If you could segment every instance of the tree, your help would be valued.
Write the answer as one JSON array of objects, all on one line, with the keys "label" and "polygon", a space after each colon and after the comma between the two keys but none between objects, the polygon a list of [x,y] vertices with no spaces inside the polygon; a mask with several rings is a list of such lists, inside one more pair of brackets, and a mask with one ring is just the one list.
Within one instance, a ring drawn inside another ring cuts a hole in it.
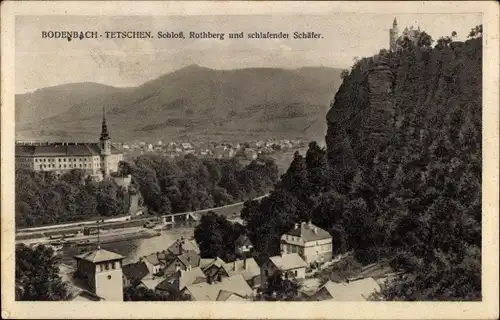
[{"label": "tree", "polygon": [[124,293],[124,301],[189,301],[192,299],[187,295],[179,292],[165,293],[158,293],[150,289],[143,287],[130,286],[130,287],[125,288]]},{"label": "tree", "polygon": [[470,34],[469,32],[468,38],[475,38],[480,37],[482,36],[483,28],[482,24],[471,29]]},{"label": "tree", "polygon": [[59,259],[54,254],[52,249],[43,245],[39,245],[33,249],[23,245],[16,246],[15,261],[15,282],[16,288],[15,292],[16,300],[29,301],[58,301],[65,300],[68,294],[66,286],[62,281],[58,269]]},{"label": "tree", "polygon": [[228,262],[235,260],[236,256],[234,244],[237,238],[244,232],[244,228],[240,225],[231,223],[223,216],[215,214],[215,213],[211,211],[202,217],[199,224],[195,229],[194,233],[195,239],[199,246],[200,250],[200,256],[204,258],[214,258],[218,257]]},{"label": "tree", "polygon": [[344,80],[348,77],[349,73],[349,70],[345,69],[343,71],[342,69],[341,75],[341,79]]},{"label": "tree", "polygon": [[284,274],[280,271],[276,271],[267,278],[266,284],[260,294],[257,298],[257,300],[278,301],[290,301],[299,300],[299,293],[300,285],[293,279],[286,274]]},{"label": "tree", "polygon": [[421,32],[420,32],[418,40],[418,46],[422,48],[431,48],[433,41],[432,37],[424,31],[423,31]]}]

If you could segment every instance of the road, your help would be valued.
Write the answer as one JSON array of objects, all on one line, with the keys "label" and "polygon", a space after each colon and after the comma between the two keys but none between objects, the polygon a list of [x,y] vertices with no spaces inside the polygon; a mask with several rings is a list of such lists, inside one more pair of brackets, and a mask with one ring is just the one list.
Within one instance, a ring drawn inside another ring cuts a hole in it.
[{"label": "road", "polygon": [[[51,230],[51,231],[89,224],[95,224],[96,220],[86,221],[64,224],[53,225],[40,227],[29,228],[25,228],[16,230],[16,234],[23,234],[39,232],[47,231]],[[187,214],[201,215],[210,211],[229,217],[233,212],[239,213],[245,202],[239,202],[232,204],[228,205],[219,207],[206,209],[182,213]],[[103,223],[109,223],[114,222],[125,221],[132,216],[128,215],[107,219],[103,219]],[[265,198],[270,194],[266,194],[261,196],[254,198],[254,200],[259,200]]]}]

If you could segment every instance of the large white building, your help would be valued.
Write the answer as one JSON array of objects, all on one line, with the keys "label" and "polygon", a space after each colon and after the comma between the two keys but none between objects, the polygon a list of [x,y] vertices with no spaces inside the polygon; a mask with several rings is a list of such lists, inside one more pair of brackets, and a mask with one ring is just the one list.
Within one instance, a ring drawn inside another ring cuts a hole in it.
[{"label": "large white building", "polygon": [[329,232],[318,227],[309,222],[303,222],[300,224],[296,224],[294,228],[290,230],[281,237],[281,251],[285,254],[296,253],[309,264],[316,262],[320,263],[327,262],[332,260],[332,238]]},{"label": "large white building", "polygon": [[16,169],[28,169],[36,171],[46,171],[58,173],[63,173],[75,169],[83,170],[88,175],[93,177],[98,180],[108,176],[113,172],[117,172],[119,162],[123,160],[123,153],[111,144],[111,139],[109,135],[105,116],[103,111],[103,116],[101,132],[99,142],[93,143],[64,142],[20,143],[16,143],[15,158]]}]

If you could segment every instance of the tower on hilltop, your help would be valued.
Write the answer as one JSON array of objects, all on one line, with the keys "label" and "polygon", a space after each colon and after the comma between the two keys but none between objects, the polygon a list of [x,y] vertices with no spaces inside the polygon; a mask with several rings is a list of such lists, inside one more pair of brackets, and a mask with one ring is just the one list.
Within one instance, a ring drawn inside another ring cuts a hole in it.
[{"label": "tower on hilltop", "polygon": [[100,141],[101,157],[101,167],[103,172],[103,176],[105,177],[109,176],[110,172],[110,168],[111,144],[111,140],[109,136],[105,115],[105,111],[103,107],[103,115],[101,133],[99,141]]},{"label": "tower on hilltop", "polygon": [[389,41],[390,39],[389,47],[390,51],[396,51],[397,45],[397,41],[399,36],[399,32],[396,18],[394,18],[393,25],[391,29],[389,29],[390,37]]}]

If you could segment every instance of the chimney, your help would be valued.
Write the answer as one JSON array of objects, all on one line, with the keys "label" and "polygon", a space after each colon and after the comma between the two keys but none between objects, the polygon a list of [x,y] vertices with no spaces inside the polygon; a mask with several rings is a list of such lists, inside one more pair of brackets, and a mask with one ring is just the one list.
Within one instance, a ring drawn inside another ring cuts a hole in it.
[{"label": "chimney", "polygon": [[295,229],[298,229],[299,225],[298,223],[295,223]]},{"label": "chimney", "polygon": [[317,233],[317,227],[313,227],[313,231],[316,235]]},{"label": "chimney", "polygon": [[245,259],[243,260],[244,266],[244,270],[247,271],[247,259]]},{"label": "chimney", "polygon": [[236,267],[236,259],[233,263],[233,270],[236,271],[237,270]]},{"label": "chimney", "polygon": [[312,222],[310,219],[308,222],[308,225],[311,229],[312,227]]}]

